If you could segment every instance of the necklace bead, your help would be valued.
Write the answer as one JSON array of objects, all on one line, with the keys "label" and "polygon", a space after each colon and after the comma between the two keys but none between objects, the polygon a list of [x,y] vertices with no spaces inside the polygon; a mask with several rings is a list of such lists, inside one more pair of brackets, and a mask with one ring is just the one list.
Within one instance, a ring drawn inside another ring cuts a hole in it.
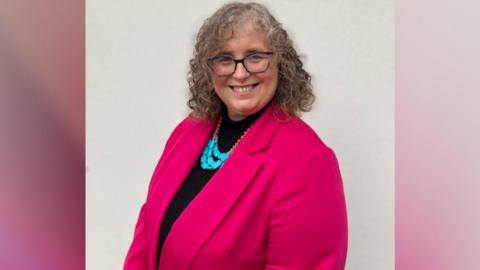
[{"label": "necklace bead", "polygon": [[223,153],[219,150],[218,143],[218,134],[222,120],[221,116],[218,122],[214,133],[212,138],[208,142],[202,153],[200,160],[202,169],[209,170],[215,170],[222,166],[236,147],[246,134],[249,131],[250,127],[243,133],[228,152],[223,152]]}]

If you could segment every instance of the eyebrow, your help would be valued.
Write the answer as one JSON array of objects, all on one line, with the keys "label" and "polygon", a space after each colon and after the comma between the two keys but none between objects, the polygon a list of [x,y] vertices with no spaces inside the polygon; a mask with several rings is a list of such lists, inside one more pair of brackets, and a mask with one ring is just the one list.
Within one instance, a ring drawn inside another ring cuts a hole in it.
[{"label": "eyebrow", "polygon": [[[247,55],[253,53],[260,52],[264,52],[268,50],[266,50],[255,48],[251,48],[253,49],[249,49],[243,53],[245,54],[243,55]],[[231,51],[219,51],[221,52],[217,55],[228,55],[232,56],[233,55]]]}]

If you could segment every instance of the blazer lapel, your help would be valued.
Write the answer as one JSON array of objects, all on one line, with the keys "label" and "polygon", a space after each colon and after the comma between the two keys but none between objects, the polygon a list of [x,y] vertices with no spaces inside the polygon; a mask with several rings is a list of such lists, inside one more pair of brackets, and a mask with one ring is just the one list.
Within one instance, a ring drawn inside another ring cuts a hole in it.
[{"label": "blazer lapel", "polygon": [[[273,103],[256,122],[229,158],[202,190],[187,207],[179,217],[172,227],[170,232],[165,241],[160,260],[160,269],[187,270],[204,244],[226,216],[231,208],[261,168],[263,163],[263,155],[256,154],[267,148],[278,125],[278,121],[273,117],[276,108]],[[178,183],[174,187],[170,187],[165,203],[170,201],[173,196],[173,191],[178,189]],[[199,158],[200,152],[189,162],[190,167]],[[182,179],[174,181],[181,182],[187,175],[189,171],[182,174]],[[162,213],[167,206],[162,204]],[[204,142],[200,148],[204,148]]]},{"label": "blazer lapel", "polygon": [[[165,241],[160,260],[160,269],[166,269],[187,270],[203,244],[221,222],[230,208],[241,194],[261,166],[262,162],[254,157],[236,155],[232,155],[224,165],[212,178],[203,189],[188,206],[173,225],[170,232]],[[245,170],[240,171],[234,170],[234,159],[241,160],[250,164]]]},{"label": "blazer lapel", "polygon": [[188,119],[190,127],[186,128],[184,132],[177,137],[177,142],[158,165],[159,166],[152,179],[155,183],[149,195],[151,196],[148,217],[151,219],[148,221],[150,236],[149,257],[149,268],[153,270],[157,264],[158,241],[161,223],[168,207],[171,201],[192,169],[199,157],[214,128],[214,124],[210,122]]}]

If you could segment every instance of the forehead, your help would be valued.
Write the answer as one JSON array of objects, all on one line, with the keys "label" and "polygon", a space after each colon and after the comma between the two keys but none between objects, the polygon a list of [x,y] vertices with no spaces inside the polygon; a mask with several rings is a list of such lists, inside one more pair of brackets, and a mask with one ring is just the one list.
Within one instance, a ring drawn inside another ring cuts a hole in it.
[{"label": "forehead", "polygon": [[228,39],[220,44],[218,49],[222,53],[228,53],[234,55],[240,55],[252,51],[268,51],[270,47],[266,32],[258,29],[252,24],[247,24],[239,27],[234,27],[231,33],[231,38]]}]

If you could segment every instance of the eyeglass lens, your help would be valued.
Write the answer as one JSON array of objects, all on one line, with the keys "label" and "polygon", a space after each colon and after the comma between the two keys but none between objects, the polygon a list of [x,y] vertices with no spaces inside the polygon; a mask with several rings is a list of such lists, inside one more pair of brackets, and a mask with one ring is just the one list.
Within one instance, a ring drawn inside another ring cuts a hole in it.
[{"label": "eyeglass lens", "polygon": [[211,60],[211,66],[214,72],[218,75],[230,75],[234,73],[237,67],[237,63],[242,63],[245,69],[250,73],[258,73],[266,71],[269,65],[270,57],[271,53],[257,53],[246,56],[244,59],[236,60],[229,56],[222,56],[216,57]]}]

